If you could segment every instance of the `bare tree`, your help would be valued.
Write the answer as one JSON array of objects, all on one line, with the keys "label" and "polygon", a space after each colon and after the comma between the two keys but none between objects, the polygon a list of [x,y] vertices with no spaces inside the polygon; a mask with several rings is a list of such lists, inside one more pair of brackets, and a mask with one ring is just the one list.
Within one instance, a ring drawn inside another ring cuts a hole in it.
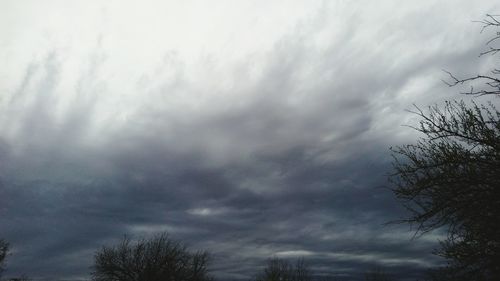
[{"label": "bare tree", "polygon": [[391,179],[395,185],[394,192],[411,213],[411,217],[405,221],[417,225],[419,232],[424,233],[443,226],[448,227],[448,238],[437,253],[449,260],[452,271],[468,278],[482,276],[486,279],[467,279],[471,280],[499,280],[500,272],[500,225],[496,222],[500,214],[500,114],[493,106],[476,106],[469,107],[463,102],[447,102],[443,110],[436,106],[428,108],[428,114],[417,108],[416,114],[422,119],[417,130],[423,133],[424,137],[414,144],[406,145],[393,149],[395,173]]},{"label": "bare tree", "polygon": [[[493,68],[489,74],[479,74],[475,76],[464,78],[459,78],[448,71],[444,71],[449,75],[450,79],[448,81],[444,81],[448,86],[453,87],[459,85],[469,85],[468,90],[460,92],[465,95],[482,96],[496,96],[500,95],[500,68]],[[478,22],[484,25],[483,26],[481,32],[492,29],[496,29],[498,30],[494,36],[486,42],[487,50],[481,53],[480,56],[487,55],[487,54],[494,55],[500,52],[500,16],[490,15],[486,15],[485,19]],[[480,84],[475,86],[472,84]]]},{"label": "bare tree", "polygon": [[[433,275],[435,280],[500,280],[500,226],[497,222],[500,215],[500,113],[491,102],[485,105],[460,101],[447,101],[444,106],[432,106],[424,110],[416,106],[412,112],[420,118],[420,124],[414,128],[424,136],[413,144],[405,145],[392,149],[394,160],[394,173],[390,179],[394,184],[394,192],[411,214],[405,222],[417,225],[417,232],[422,234],[441,227],[447,227],[448,236],[436,253],[448,259],[448,266]],[[477,96],[500,96],[500,69],[494,69],[491,76],[481,75],[471,78],[459,79],[450,74],[453,80],[449,85],[454,86],[471,82],[486,82],[481,86],[471,86],[470,91],[462,93]],[[495,16],[489,15],[483,23],[485,28],[495,27],[500,28],[500,23]],[[497,53],[500,49],[491,46],[481,55]],[[488,42],[489,46],[500,38],[500,33]]]},{"label": "bare tree", "polygon": [[1,277],[3,272],[5,269],[5,260],[8,254],[9,250],[9,244],[5,241],[2,239],[0,239],[0,277]]},{"label": "bare tree", "polygon": [[126,237],[117,245],[109,247],[104,246],[100,250],[96,252],[92,275],[94,281],[202,281],[212,280],[207,270],[208,256],[207,252],[189,252],[184,244],[173,240],[164,232],[150,239],[142,239],[134,243],[130,239]]},{"label": "bare tree", "polygon": [[22,277],[12,278],[8,279],[8,281],[31,281],[31,279],[24,275],[20,276]]},{"label": "bare tree", "polygon": [[267,265],[260,274],[256,275],[256,281],[311,281],[312,279],[311,273],[304,259],[298,259],[295,264],[283,259],[276,258],[272,258],[268,260]]},{"label": "bare tree", "polygon": [[295,265],[294,272],[295,275],[293,279],[295,281],[311,281],[312,277],[311,274],[312,274],[309,268],[306,263],[305,258],[301,258],[297,260]]},{"label": "bare tree", "polygon": [[389,274],[380,268],[374,268],[365,273],[365,281],[391,281],[394,279],[390,278]]}]

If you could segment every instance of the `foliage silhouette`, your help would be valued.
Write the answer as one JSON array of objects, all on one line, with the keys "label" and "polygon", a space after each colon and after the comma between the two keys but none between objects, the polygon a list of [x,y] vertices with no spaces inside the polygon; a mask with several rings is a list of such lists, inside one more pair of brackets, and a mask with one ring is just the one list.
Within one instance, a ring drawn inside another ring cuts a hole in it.
[{"label": "foliage silhouette", "polygon": [[109,247],[105,246],[96,252],[92,275],[93,281],[202,281],[213,280],[208,274],[207,263],[208,265],[208,253],[199,251],[193,253],[188,251],[186,246],[179,242],[173,240],[165,233],[161,233],[149,239],[142,239],[134,243],[130,239],[126,237],[117,245]]},{"label": "foliage silhouette", "polygon": [[5,260],[8,254],[9,250],[9,244],[5,241],[2,239],[0,239],[0,277],[1,277],[3,272],[5,269]]},{"label": "foliage silhouette", "polygon": [[265,268],[256,276],[255,280],[258,281],[311,281],[312,279],[311,272],[304,259],[298,259],[294,264],[286,260],[278,258],[269,259]]},{"label": "foliage silhouette", "polygon": [[365,273],[365,281],[391,281],[393,280],[385,271],[380,268],[375,268]]},{"label": "foliage silhouette", "polygon": [[[444,106],[431,106],[425,111],[416,106],[414,112],[420,119],[420,124],[413,128],[422,133],[423,137],[415,143],[392,148],[394,172],[390,179],[394,184],[394,193],[411,213],[411,217],[403,221],[418,225],[417,233],[425,233],[446,225],[448,236],[436,253],[448,259],[448,266],[434,273],[433,280],[500,280],[500,225],[496,222],[500,214],[500,113],[491,102],[484,105],[474,103],[468,104],[463,101],[447,101]],[[484,87],[472,87],[466,94],[478,96],[493,95],[500,95],[500,69],[493,69],[491,76],[481,75],[461,80],[450,74],[453,80],[449,85],[454,86],[473,82],[486,81]],[[500,27],[500,23],[495,16],[487,15],[484,28]],[[496,54],[500,49],[490,46],[488,51],[481,54]],[[499,34],[487,43],[493,44],[500,36]]]},{"label": "foliage silhouette", "polygon": [[31,281],[31,279],[26,276],[23,275],[23,276],[15,278],[11,278],[7,281]]}]

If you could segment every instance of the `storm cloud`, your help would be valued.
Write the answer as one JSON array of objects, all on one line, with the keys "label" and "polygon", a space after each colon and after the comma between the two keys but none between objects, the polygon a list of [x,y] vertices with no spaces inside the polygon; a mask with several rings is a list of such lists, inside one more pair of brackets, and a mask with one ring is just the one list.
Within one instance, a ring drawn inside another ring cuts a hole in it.
[{"label": "storm cloud", "polygon": [[473,21],[500,10],[498,1],[421,1],[417,4],[392,1],[218,1],[211,2],[185,1],[181,3],[158,1],[90,1],[71,3],[64,1],[3,1],[0,10],[0,151],[0,235],[13,245],[6,276],[26,274],[36,280],[87,279],[95,250],[129,235],[140,238],[163,230],[195,249],[204,249],[212,254],[211,272],[221,280],[247,279],[254,275],[269,257],[305,257],[315,273],[356,280],[369,268],[382,267],[394,275],[410,279],[443,262],[431,253],[441,235],[438,231],[413,240],[414,231],[409,226],[385,223],[405,217],[405,212],[388,190],[387,175],[391,171],[389,147],[415,140],[417,134],[402,124],[414,124],[414,116],[406,111],[412,104],[427,105],[458,97],[456,91],[443,84],[443,68],[464,76],[486,70],[492,59],[477,57],[488,38]]}]

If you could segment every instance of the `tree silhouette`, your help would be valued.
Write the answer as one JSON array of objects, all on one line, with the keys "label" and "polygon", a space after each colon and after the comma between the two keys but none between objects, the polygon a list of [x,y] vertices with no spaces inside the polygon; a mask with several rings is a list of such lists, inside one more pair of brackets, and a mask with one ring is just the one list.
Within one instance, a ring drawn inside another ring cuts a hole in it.
[{"label": "tree silhouette", "polygon": [[201,281],[212,280],[208,275],[207,265],[208,261],[208,253],[199,251],[192,253],[187,250],[186,246],[179,242],[170,239],[166,232],[155,236],[150,239],[142,239],[134,243],[130,239],[126,237],[117,245],[109,247],[104,246],[100,250],[96,252],[92,275],[94,281]]},{"label": "tree silhouette", "polygon": [[365,281],[392,281],[393,279],[389,277],[389,276],[385,271],[380,268],[375,268],[365,273]]},{"label": "tree silhouette", "polygon": [[[450,80],[446,81],[443,80],[448,86],[453,87],[459,85],[471,85],[467,91],[461,91],[462,94],[476,96],[500,96],[500,68],[493,68],[490,74],[485,75],[483,74],[479,74],[475,76],[464,78],[459,78],[448,71],[444,71],[449,74]],[[494,55],[500,52],[500,31],[497,31],[493,37],[486,42],[487,50],[481,53],[480,56],[487,55],[487,54]],[[481,32],[490,29],[495,29],[500,30],[500,16],[486,15],[485,19],[478,22],[483,24]],[[480,84],[480,87],[474,87],[473,83]]]},{"label": "tree silhouette", "polygon": [[5,241],[2,239],[0,239],[0,277],[1,277],[3,272],[5,269],[4,265],[6,257],[7,257],[9,249],[9,244]]},{"label": "tree silhouette", "polygon": [[24,275],[20,277],[12,278],[8,279],[8,281],[31,281],[31,279]]},{"label": "tree silhouette", "polygon": [[[414,112],[420,119],[420,124],[413,128],[422,133],[423,137],[415,143],[391,149],[394,157],[394,174],[390,177],[395,186],[393,191],[411,213],[411,217],[404,221],[418,225],[417,232],[424,233],[446,225],[448,232],[447,240],[441,243],[441,248],[435,252],[450,261],[447,267],[434,274],[435,280],[500,280],[500,226],[497,222],[500,212],[500,113],[491,102],[485,105],[473,103],[468,104],[463,101],[447,101],[444,106],[431,106],[425,111],[416,106]],[[494,69],[490,75],[481,75],[461,80],[450,74],[453,81],[448,85],[453,86],[474,82],[485,81],[485,85],[472,87],[465,94],[480,96],[500,94],[500,69]],[[500,23],[495,16],[487,15],[484,28],[500,27]],[[497,36],[488,42],[489,50],[481,54],[495,54],[500,50],[492,45],[500,36],[497,32]]]},{"label": "tree silhouette", "polygon": [[298,259],[295,264],[283,259],[276,258],[272,258],[268,260],[268,261],[266,266],[261,273],[256,276],[255,280],[258,281],[311,281],[312,279],[311,273],[304,259]]}]

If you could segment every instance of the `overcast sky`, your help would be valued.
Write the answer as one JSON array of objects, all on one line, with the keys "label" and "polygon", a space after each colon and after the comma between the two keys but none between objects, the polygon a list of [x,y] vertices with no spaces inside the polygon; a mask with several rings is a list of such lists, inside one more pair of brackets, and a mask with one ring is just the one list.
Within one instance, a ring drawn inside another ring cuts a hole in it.
[{"label": "overcast sky", "polygon": [[407,215],[388,189],[387,174],[391,172],[389,147],[415,141],[417,134],[403,125],[418,121],[407,110],[415,103],[424,106],[460,96],[440,81],[446,78],[442,68],[463,76],[487,71],[492,59],[477,57],[488,38],[488,33],[479,34],[481,26],[471,21],[482,19],[486,13],[500,13],[499,1],[102,1],[1,1],[0,13],[0,235],[12,245],[5,276],[27,275],[37,280],[77,279],[88,278],[96,249],[119,241],[125,234],[140,237],[163,231],[188,244],[191,249],[205,249],[212,254],[211,272],[220,280],[248,279],[258,271],[269,257],[304,257],[315,273],[355,279],[368,269],[378,266],[399,277],[413,277],[442,261],[430,254],[440,236],[438,231],[411,241],[413,232],[408,225],[383,225]]}]

